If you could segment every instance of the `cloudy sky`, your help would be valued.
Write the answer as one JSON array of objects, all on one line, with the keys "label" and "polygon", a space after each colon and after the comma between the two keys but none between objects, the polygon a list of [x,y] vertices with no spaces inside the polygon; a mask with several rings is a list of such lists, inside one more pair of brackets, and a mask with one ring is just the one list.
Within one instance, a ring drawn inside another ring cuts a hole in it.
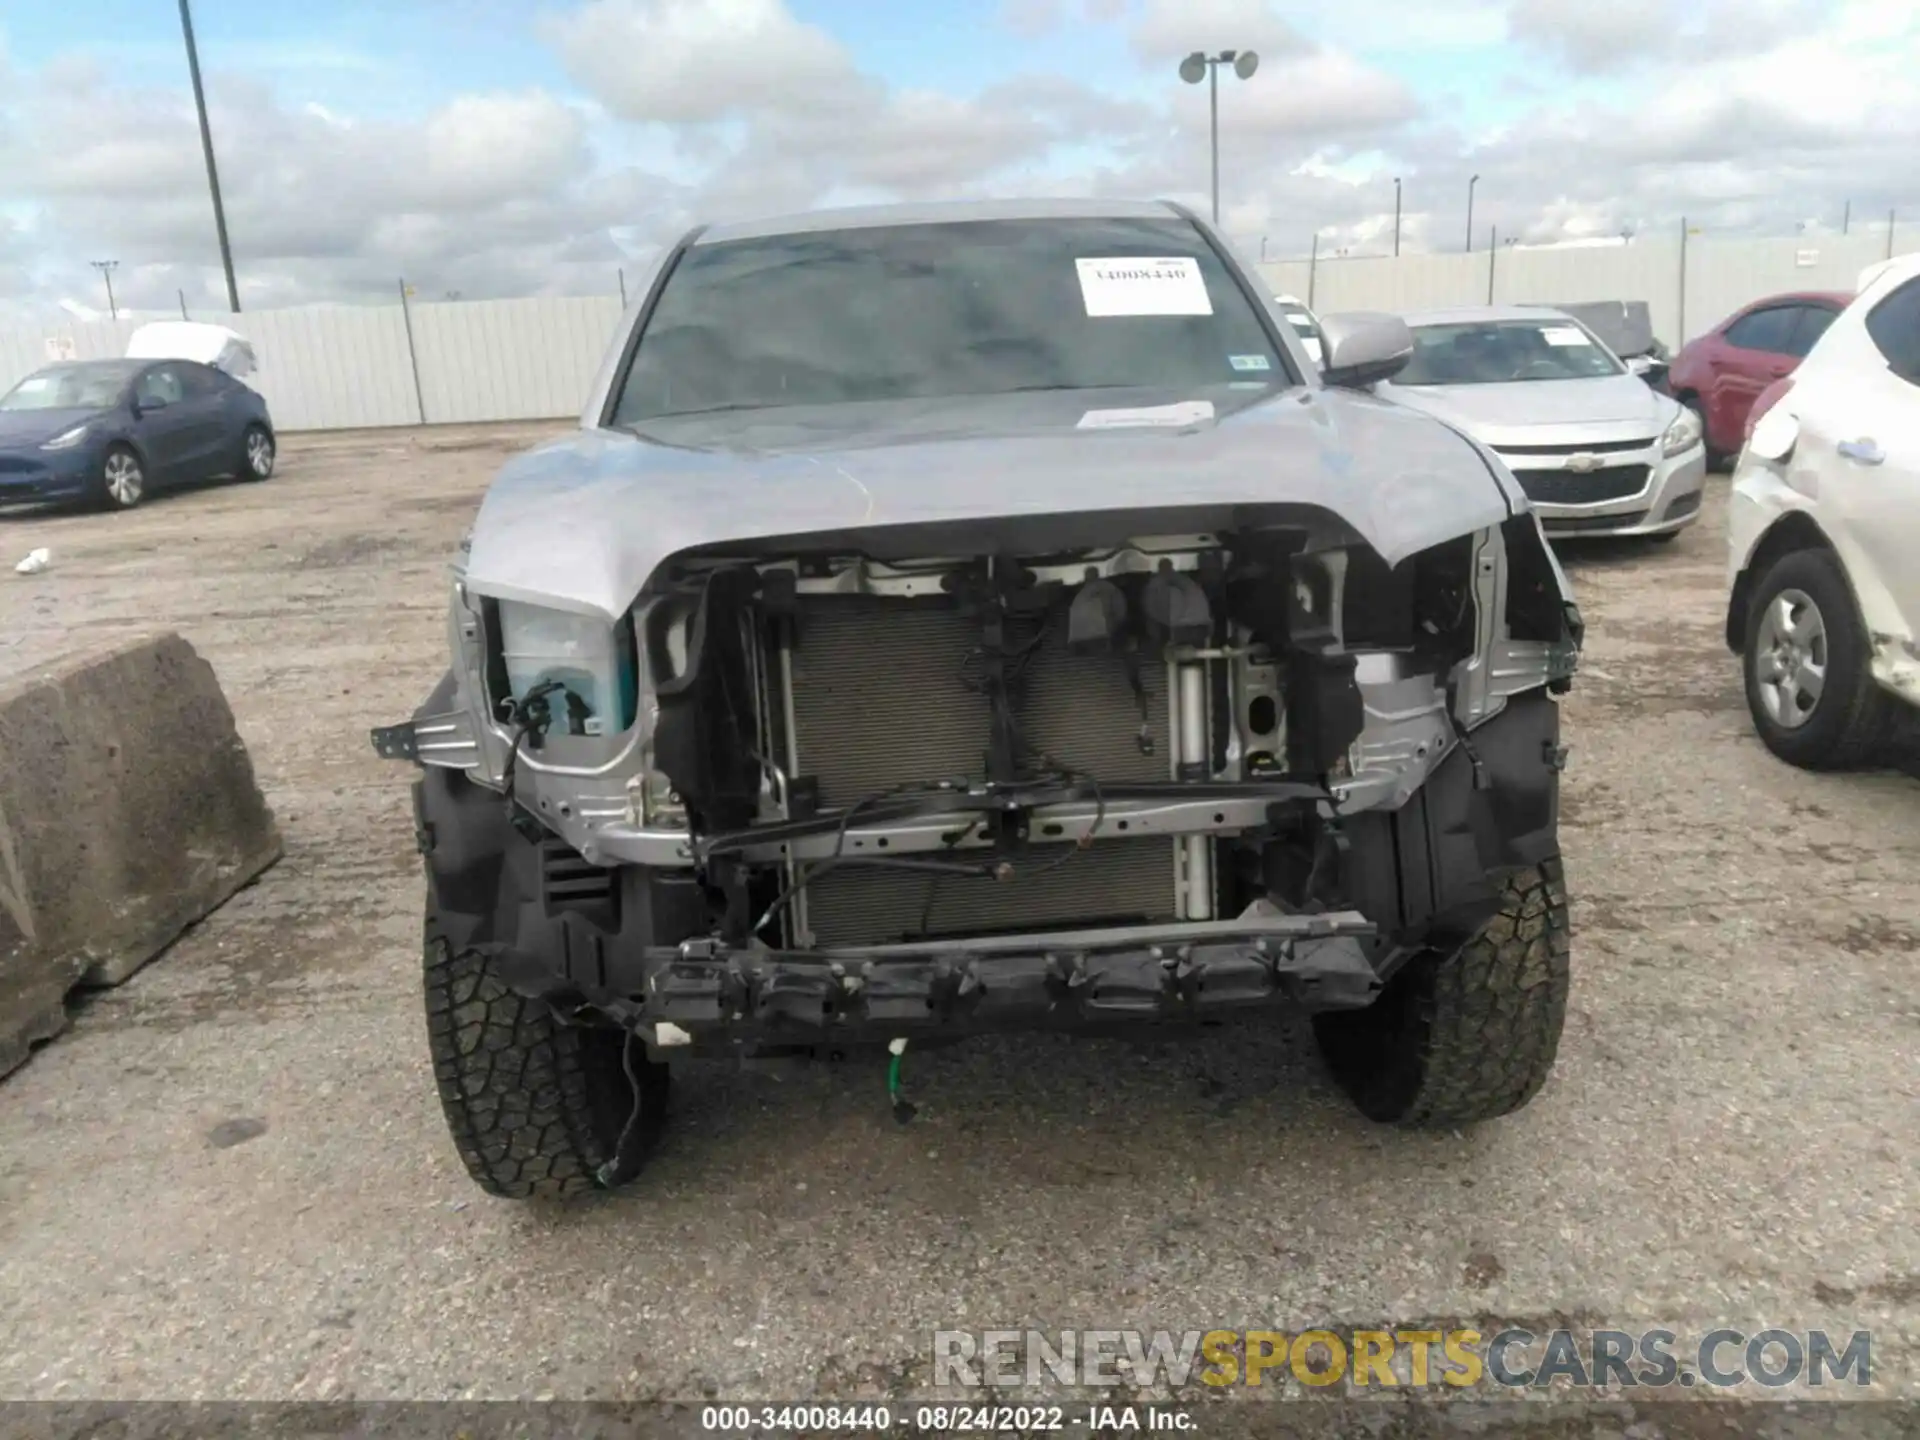
[{"label": "cloudy sky", "polygon": [[[424,296],[613,292],[620,267],[695,221],[885,198],[1045,193],[1162,196],[1207,203],[1207,93],[1176,78],[1178,58],[1197,47],[1256,49],[1258,73],[1222,82],[1222,207],[1225,226],[1255,253],[1303,255],[1317,230],[1323,249],[1379,253],[1391,240],[1394,176],[1403,180],[1407,249],[1462,246],[1469,176],[1479,174],[1474,228],[1541,240],[1678,224],[1757,234],[1838,226],[1847,201],[1856,220],[1920,205],[1920,7],[1906,0],[947,0],[554,0],[544,7],[505,0],[198,0],[195,16],[242,295],[248,307],[389,297],[401,274]],[[0,3],[0,318],[55,313],[61,302],[104,305],[92,259],[117,259],[116,290],[133,307],[219,309],[223,289],[176,13],[158,0],[41,5]]]}]

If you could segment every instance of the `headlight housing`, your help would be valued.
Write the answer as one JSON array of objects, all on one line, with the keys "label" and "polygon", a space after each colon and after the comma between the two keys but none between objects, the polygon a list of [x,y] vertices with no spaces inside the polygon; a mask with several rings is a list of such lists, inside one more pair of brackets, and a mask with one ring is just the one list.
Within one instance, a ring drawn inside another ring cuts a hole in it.
[{"label": "headlight housing", "polygon": [[629,626],[610,626],[604,619],[526,603],[501,600],[496,607],[501,662],[513,697],[524,699],[539,686],[552,684],[560,688],[550,693],[551,734],[611,735],[625,731],[633,723],[636,694],[636,671]]},{"label": "headlight housing", "polygon": [[1700,443],[1702,436],[1702,428],[1699,419],[1692,409],[1683,406],[1665,431],[1662,442],[1663,456],[1670,457],[1683,453]]},{"label": "headlight housing", "polygon": [[78,445],[86,436],[91,422],[82,422],[44,442],[40,447],[43,450],[55,451],[69,449]]}]

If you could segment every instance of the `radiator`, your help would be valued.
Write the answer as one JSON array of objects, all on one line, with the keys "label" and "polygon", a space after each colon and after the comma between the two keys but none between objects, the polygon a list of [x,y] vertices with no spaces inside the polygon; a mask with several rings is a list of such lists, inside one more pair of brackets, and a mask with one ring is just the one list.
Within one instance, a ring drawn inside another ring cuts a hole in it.
[{"label": "radiator", "polygon": [[[792,772],[815,779],[823,807],[840,808],[894,786],[950,778],[984,779],[990,732],[989,702],[962,682],[967,655],[979,642],[979,624],[946,598],[902,599],[859,596],[808,596],[802,601],[798,644],[789,654]],[[1120,920],[1172,918],[1177,911],[1173,839],[1108,839],[1033,878],[1004,882],[974,877],[941,877],[860,866],[837,867],[806,888],[807,925],[819,943],[870,943],[919,935],[924,914],[927,934],[970,934]],[[1139,748],[1140,703],[1117,657],[1070,655],[1064,643],[1064,622],[1057,617],[1028,662],[1018,714],[1022,732],[1035,748],[1104,785],[1161,782],[1170,778],[1170,719],[1164,666],[1142,666],[1152,754]],[[1043,863],[1059,852],[1042,845],[1033,864]]]}]

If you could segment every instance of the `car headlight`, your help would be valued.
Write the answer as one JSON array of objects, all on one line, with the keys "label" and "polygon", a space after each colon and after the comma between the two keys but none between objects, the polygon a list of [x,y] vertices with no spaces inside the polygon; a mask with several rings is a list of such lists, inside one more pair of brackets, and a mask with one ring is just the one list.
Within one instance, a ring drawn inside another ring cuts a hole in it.
[{"label": "car headlight", "polygon": [[634,659],[621,630],[599,618],[519,602],[501,601],[497,608],[501,657],[514,698],[522,702],[544,685],[552,717],[551,734],[611,735],[623,731],[634,721]]},{"label": "car headlight", "polygon": [[1691,408],[1682,407],[1663,435],[1662,447],[1664,455],[1668,457],[1683,453],[1700,443],[1702,436],[1702,429],[1699,419]]},{"label": "car headlight", "polygon": [[82,422],[44,442],[40,448],[53,451],[69,449],[79,444],[87,434],[90,425],[86,422]]}]

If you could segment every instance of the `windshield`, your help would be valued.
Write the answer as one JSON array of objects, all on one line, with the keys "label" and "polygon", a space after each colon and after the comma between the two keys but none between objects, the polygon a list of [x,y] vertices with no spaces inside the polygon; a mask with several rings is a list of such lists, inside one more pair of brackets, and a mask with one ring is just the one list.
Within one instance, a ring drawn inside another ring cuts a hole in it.
[{"label": "windshield", "polygon": [[115,403],[132,371],[128,366],[109,365],[49,368],[29,376],[0,399],[0,411],[18,411],[64,409],[106,409]]},{"label": "windshield", "polygon": [[1591,378],[1622,374],[1624,368],[1586,330],[1570,319],[1492,321],[1421,326],[1414,330],[1414,351],[1408,364],[1394,379],[1395,385],[1466,385]]},{"label": "windshield", "polygon": [[1249,299],[1205,239],[1187,222],[1169,217],[960,222],[787,234],[691,247],[673,271],[646,328],[615,408],[615,424],[714,410],[1001,394],[1023,391],[1240,385],[1258,388],[1293,383],[1291,374]]}]

